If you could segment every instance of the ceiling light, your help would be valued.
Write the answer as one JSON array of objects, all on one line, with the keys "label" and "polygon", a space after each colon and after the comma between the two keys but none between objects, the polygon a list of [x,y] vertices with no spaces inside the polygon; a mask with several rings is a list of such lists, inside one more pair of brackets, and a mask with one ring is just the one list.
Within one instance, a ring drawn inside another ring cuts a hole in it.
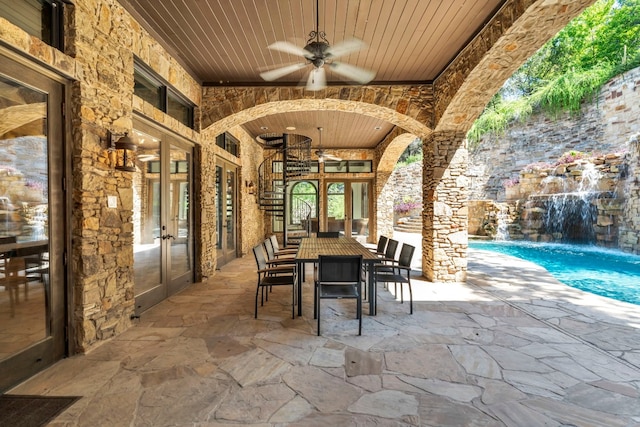
[{"label": "ceiling light", "polygon": [[289,131],[296,130],[296,127],[294,126],[288,126],[287,125],[286,130],[291,130]]},{"label": "ceiling light", "polygon": [[268,130],[268,127],[266,126],[261,126],[260,129],[263,130]]},{"label": "ceiling light", "polygon": [[383,128],[380,126],[376,126],[375,125],[374,130],[380,130]]}]

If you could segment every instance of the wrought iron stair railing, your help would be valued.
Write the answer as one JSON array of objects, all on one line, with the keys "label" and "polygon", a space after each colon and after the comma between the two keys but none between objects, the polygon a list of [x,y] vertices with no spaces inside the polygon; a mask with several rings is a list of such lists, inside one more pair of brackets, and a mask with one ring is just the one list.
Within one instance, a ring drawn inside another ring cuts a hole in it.
[{"label": "wrought iron stair railing", "polygon": [[289,134],[275,135],[261,135],[261,139],[265,142],[265,150],[267,154],[258,169],[258,202],[260,209],[282,221],[286,244],[288,227],[292,221],[287,211],[295,212],[287,208],[288,201],[285,195],[290,182],[298,180],[310,173],[311,139],[302,135]]}]

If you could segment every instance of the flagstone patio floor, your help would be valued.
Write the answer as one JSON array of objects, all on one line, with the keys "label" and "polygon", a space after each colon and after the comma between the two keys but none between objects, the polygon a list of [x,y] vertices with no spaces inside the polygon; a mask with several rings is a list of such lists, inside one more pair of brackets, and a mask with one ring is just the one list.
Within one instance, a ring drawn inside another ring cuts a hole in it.
[{"label": "flagstone patio floor", "polygon": [[83,397],[55,419],[50,426],[584,426],[640,426],[640,313],[637,306],[591,295],[560,284],[540,267],[518,259],[470,249],[468,283],[438,284],[414,277],[414,315],[380,284],[378,290],[378,316],[364,315],[362,336],[358,336],[353,300],[325,301],[322,306],[322,336],[318,337],[313,312],[311,282],[304,284],[303,316],[291,319],[290,288],[275,288],[254,320],[255,263],[251,255],[231,262],[203,283],[197,283],[142,314],[134,327],[86,354],[64,359],[9,392],[22,394],[75,395]]}]

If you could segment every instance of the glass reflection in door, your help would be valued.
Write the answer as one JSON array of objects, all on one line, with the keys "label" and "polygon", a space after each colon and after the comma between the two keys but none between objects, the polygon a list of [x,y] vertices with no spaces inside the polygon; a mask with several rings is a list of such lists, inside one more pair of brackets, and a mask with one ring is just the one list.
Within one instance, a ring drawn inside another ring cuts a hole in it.
[{"label": "glass reflection in door", "polygon": [[191,231],[190,197],[191,177],[189,167],[191,163],[191,156],[189,152],[172,145],[170,151],[170,160],[169,212],[170,222],[169,220],[167,239],[170,244],[168,262],[170,263],[171,279],[173,281],[178,279],[182,276],[190,273],[192,264],[190,247],[192,242]]},{"label": "glass reflection in door", "polygon": [[327,214],[327,226],[326,231],[333,232],[339,231],[342,236],[345,231],[345,212],[346,208],[345,189],[345,182],[332,182],[327,185],[327,206],[326,210]]},{"label": "glass reflection in door", "polygon": [[0,129],[0,361],[4,361],[50,336],[51,332],[50,317],[50,307],[51,289],[49,281],[49,181],[48,158],[49,144],[47,122],[48,95],[18,82],[0,75],[0,112],[5,112]]},{"label": "glass reflection in door", "polygon": [[217,238],[217,265],[221,266],[225,264],[236,257],[236,213],[237,187],[236,183],[237,171],[235,166],[221,162],[216,168],[216,192],[217,220],[216,224]]},{"label": "glass reflection in door", "polygon": [[142,295],[148,293],[161,286],[162,282],[161,269],[162,262],[161,241],[161,226],[160,219],[162,197],[160,176],[161,170],[161,161],[160,140],[147,136],[142,144],[138,144],[137,159],[139,166],[133,177],[134,206],[133,215],[134,237],[134,258],[135,294],[137,299]]},{"label": "glass reflection in door", "polygon": [[369,237],[369,207],[370,203],[369,196],[369,182],[351,182],[351,235],[354,237]]}]

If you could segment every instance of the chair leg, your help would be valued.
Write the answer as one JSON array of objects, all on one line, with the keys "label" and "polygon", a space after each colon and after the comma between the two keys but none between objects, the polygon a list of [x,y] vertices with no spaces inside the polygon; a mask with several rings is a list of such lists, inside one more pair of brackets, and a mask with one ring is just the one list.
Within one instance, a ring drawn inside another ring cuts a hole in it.
[{"label": "chair leg", "polygon": [[319,297],[316,301],[317,310],[317,332],[317,336],[319,336],[321,335],[320,330],[320,310],[321,312],[320,306],[320,302]]},{"label": "chair leg", "polygon": [[404,284],[400,283],[400,295],[401,303],[402,305],[404,301],[403,300],[403,285]]},{"label": "chair leg", "polygon": [[318,316],[317,314],[319,305],[318,292],[317,284],[314,280],[314,285],[313,283],[314,289],[314,318],[315,320]]},{"label": "chair leg", "polygon": [[296,288],[295,286],[296,280],[295,276],[294,279],[294,284],[292,287],[292,319],[295,319],[295,315],[296,297]]},{"label": "chair leg", "polygon": [[255,302],[255,311],[254,318],[257,319],[258,303],[258,293],[260,292],[260,288],[259,283],[256,289]]},{"label": "chair leg", "polygon": [[410,314],[413,314],[413,306],[412,289],[411,284],[409,279],[407,283],[408,283],[409,292],[410,298]]},{"label": "chair leg", "polygon": [[362,330],[362,299],[360,294],[359,293],[357,300],[357,309],[359,324],[359,329],[358,334],[360,337]]}]

